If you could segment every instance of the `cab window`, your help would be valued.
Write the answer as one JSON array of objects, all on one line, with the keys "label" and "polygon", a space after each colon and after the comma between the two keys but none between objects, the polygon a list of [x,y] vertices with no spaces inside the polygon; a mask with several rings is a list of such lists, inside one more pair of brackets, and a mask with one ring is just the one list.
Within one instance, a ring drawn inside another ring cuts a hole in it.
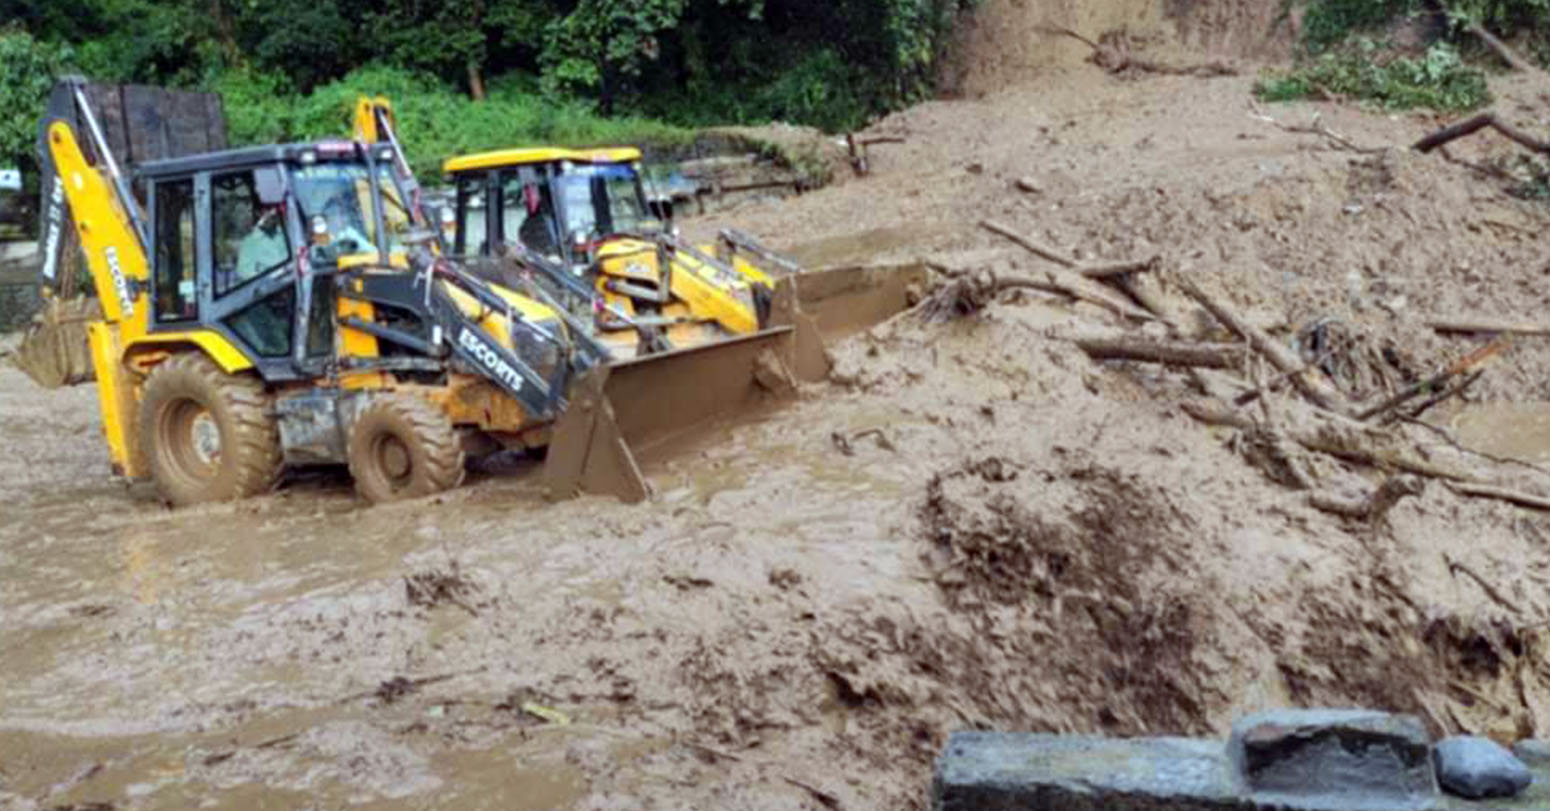
[{"label": "cab window", "polygon": [[252,170],[214,175],[212,179],[212,240],[216,296],[222,296],[288,263],[293,254],[286,231],[282,207],[277,204],[265,206],[259,203]]},{"label": "cab window", "polygon": [[508,171],[501,174],[501,222],[503,239],[508,242],[519,242],[529,250],[543,256],[558,257],[560,242],[556,227],[553,199],[549,188],[537,173]]},{"label": "cab window", "polygon": [[194,194],[192,179],[160,181],[155,188],[155,314],[157,322],[170,322],[196,319],[197,313],[195,235],[193,214]]},{"label": "cab window", "polygon": [[461,255],[488,255],[486,228],[487,205],[484,175],[459,178],[457,211],[459,215],[457,226],[454,253]]}]

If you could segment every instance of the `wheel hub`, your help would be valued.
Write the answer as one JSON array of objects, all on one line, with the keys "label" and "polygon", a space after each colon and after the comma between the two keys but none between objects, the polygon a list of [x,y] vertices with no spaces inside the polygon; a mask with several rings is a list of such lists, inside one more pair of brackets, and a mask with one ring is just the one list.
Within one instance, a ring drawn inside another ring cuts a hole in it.
[{"label": "wheel hub", "polygon": [[379,462],[384,473],[391,479],[398,480],[407,477],[411,470],[411,458],[408,449],[400,439],[392,436],[384,437],[379,449]]},{"label": "wheel hub", "polygon": [[221,439],[219,426],[209,411],[201,409],[190,421],[190,445],[200,463],[214,467],[219,463],[221,452]]}]

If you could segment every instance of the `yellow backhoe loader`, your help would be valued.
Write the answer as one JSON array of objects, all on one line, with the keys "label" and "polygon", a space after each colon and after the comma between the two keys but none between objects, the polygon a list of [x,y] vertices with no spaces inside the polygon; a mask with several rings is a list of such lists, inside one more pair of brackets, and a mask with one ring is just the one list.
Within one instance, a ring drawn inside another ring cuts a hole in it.
[{"label": "yellow backhoe loader", "polygon": [[[506,258],[503,284],[467,272],[424,208],[385,102],[367,99],[358,110],[355,138],[232,149],[164,149],[175,156],[140,160],[126,171],[118,159],[140,115],[127,103],[102,118],[92,101],[113,95],[76,78],[59,85],[40,129],[40,156],[48,174],[44,295],[56,302],[62,291],[56,259],[69,231],[78,239],[101,315],[85,318],[91,374],[72,369],[43,383],[96,381],[112,466],[125,477],[153,479],[164,499],[178,505],[248,496],[271,489],[286,466],[347,463],[362,496],[379,501],[429,494],[461,482],[466,454],[506,448],[548,449],[542,480],[556,498],[590,491],[638,501],[649,493],[636,454],[649,445],[825,372],[821,338],[798,304],[798,285],[736,270],[709,256],[699,280],[716,295],[743,306],[742,318],[707,318],[689,301],[684,312],[643,313],[632,288],[586,288],[592,313],[576,314],[574,273],[538,254]],[[598,327],[599,316],[629,325],[629,347]],[[209,105],[209,100],[169,95],[169,106]],[[691,321],[708,338],[684,337]],[[679,265],[662,262],[666,276],[679,275]]]}]

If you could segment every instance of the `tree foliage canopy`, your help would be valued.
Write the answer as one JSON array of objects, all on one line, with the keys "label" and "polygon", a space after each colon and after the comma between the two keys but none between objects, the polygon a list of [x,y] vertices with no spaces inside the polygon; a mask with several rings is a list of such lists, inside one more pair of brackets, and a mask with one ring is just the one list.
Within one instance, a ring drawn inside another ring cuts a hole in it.
[{"label": "tree foliage canopy", "polygon": [[[621,134],[616,118],[638,131],[651,119],[660,134],[678,132],[673,126],[782,120],[839,130],[918,99],[929,91],[937,60],[956,16],[976,0],[370,0],[0,0],[0,161],[30,167],[32,131],[54,73],[68,69],[97,79],[220,90],[238,142],[340,134],[348,109],[343,96],[358,91],[389,94],[400,107],[408,141],[419,134],[435,144],[428,152],[471,145],[507,145],[522,139],[568,133],[574,141]],[[451,120],[420,122],[420,114],[449,116]]]}]

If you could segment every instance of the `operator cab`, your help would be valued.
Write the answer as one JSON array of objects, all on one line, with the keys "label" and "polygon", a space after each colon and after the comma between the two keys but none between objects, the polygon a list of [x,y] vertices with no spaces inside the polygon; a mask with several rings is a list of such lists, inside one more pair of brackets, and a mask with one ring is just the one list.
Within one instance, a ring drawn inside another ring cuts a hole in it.
[{"label": "operator cab", "polygon": [[345,141],[316,142],[229,150],[139,164],[134,173],[148,216],[150,275],[150,332],[173,332],[200,325],[221,332],[253,359],[265,380],[304,378],[310,359],[320,362],[334,354],[335,274],[357,266],[407,267],[407,250],[417,242],[404,191],[395,173],[392,147]]},{"label": "operator cab", "polygon": [[573,275],[582,276],[592,267],[592,251],[607,238],[623,234],[650,234],[663,230],[662,220],[654,218],[643,188],[639,150],[632,148],[581,150],[533,148],[503,150],[448,159],[443,168],[457,189],[453,254],[464,256],[499,256],[504,248],[517,248],[569,269]]}]

